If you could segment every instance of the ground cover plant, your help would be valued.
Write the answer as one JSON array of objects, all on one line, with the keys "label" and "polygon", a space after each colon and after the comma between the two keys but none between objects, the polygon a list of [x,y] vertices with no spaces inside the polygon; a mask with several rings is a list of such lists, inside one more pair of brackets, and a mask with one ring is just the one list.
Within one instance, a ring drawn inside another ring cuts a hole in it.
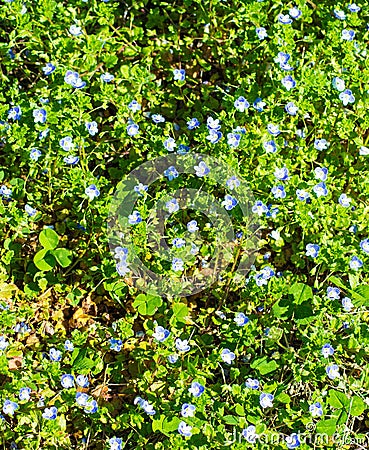
[{"label": "ground cover plant", "polygon": [[[0,440],[3,449],[121,449],[366,448],[369,441],[368,353],[369,177],[369,64],[369,3],[232,0],[126,1],[105,0],[37,1],[1,1],[0,90]],[[132,171],[165,160],[154,183],[121,184]],[[134,252],[141,263],[162,277],[159,292],[136,279]],[[163,235],[151,231],[151,211],[160,205],[167,213]],[[111,226],[112,203],[120,186],[119,202],[132,197],[136,201],[133,211],[118,205],[119,219]],[[180,208],[176,193],[184,188],[203,195],[186,209]],[[211,260],[220,247],[226,249],[222,273],[217,274]],[[211,283],[192,292],[181,290],[194,288],[193,275]],[[120,228],[131,231],[132,246],[120,245],[124,234]],[[247,256],[249,272],[236,270],[243,256]],[[161,258],[159,250],[165,240],[169,259]],[[208,217],[214,213],[222,215],[218,223]],[[249,204],[243,209],[243,196],[247,190]],[[109,233],[119,227],[113,241]]]}]

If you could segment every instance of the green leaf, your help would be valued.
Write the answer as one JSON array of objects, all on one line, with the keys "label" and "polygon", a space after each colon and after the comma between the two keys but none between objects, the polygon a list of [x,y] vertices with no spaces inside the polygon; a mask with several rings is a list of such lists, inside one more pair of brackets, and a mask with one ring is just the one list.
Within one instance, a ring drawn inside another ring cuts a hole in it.
[{"label": "green leaf", "polygon": [[279,394],[276,398],[279,402],[287,404],[290,403],[291,399],[289,395],[285,393],[280,393],[282,394]]},{"label": "green leaf", "polygon": [[157,308],[161,306],[162,304],[162,299],[159,297],[153,296],[151,295],[139,294],[136,298],[133,304],[134,307],[137,308],[138,312],[142,315],[152,315],[156,312]]},{"label": "green leaf", "polygon": [[325,420],[322,420],[318,422],[317,427],[316,429],[317,433],[323,434],[327,434],[328,436],[332,436],[336,431],[336,419],[329,419]]},{"label": "green leaf", "polygon": [[365,403],[364,402],[360,397],[356,396],[354,396],[351,400],[351,406],[350,411],[349,411],[351,415],[356,417],[359,416],[365,411],[366,407]]},{"label": "green leaf", "polygon": [[67,249],[63,248],[60,248],[53,250],[52,253],[55,257],[56,260],[59,264],[61,266],[64,268],[69,266],[70,265],[72,261],[70,255],[71,257],[71,253],[72,252]]},{"label": "green leaf", "polygon": [[245,412],[244,408],[241,404],[237,404],[235,408],[235,412],[240,416],[245,416]]},{"label": "green leaf", "polygon": [[261,376],[269,373],[272,372],[278,368],[277,364],[274,360],[270,361],[269,362],[267,357],[263,357],[256,360],[251,364],[251,368],[256,369],[260,372]]},{"label": "green leaf", "polygon": [[59,237],[55,231],[49,228],[42,230],[39,236],[39,239],[42,246],[47,250],[52,250],[56,248],[58,244],[59,240]]},{"label": "green leaf", "polygon": [[187,317],[189,313],[188,307],[185,304],[181,303],[177,303],[173,305],[173,311],[175,318],[179,321],[183,322],[185,321],[185,317]]},{"label": "green leaf", "polygon": [[331,389],[328,393],[328,404],[333,407],[339,409],[347,408],[348,407],[350,403],[350,399],[343,393],[342,392]]},{"label": "green leaf", "polygon": [[296,283],[291,286],[289,290],[289,294],[291,294],[294,296],[294,300],[296,304],[300,304],[312,298],[313,298],[313,292],[311,287],[303,283]]},{"label": "green leaf", "polygon": [[231,415],[225,415],[223,418],[224,422],[230,425],[238,425],[239,421],[240,420],[236,417]]},{"label": "green leaf", "polygon": [[50,253],[47,249],[44,249],[40,251],[35,254],[33,261],[37,268],[42,271],[51,271],[56,264],[56,261],[54,257]]}]

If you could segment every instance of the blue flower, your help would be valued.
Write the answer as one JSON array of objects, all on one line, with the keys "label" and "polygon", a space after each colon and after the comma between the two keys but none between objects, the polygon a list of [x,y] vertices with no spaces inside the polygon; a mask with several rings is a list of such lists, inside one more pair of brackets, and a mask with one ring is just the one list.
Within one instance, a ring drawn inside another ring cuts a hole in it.
[{"label": "blue flower", "polygon": [[354,39],[355,35],[355,31],[350,29],[351,30],[345,29],[342,31],[341,38],[342,40],[351,41]]},{"label": "blue flower", "polygon": [[34,161],[36,161],[41,157],[42,153],[41,151],[35,148],[33,148],[30,152],[30,159]]},{"label": "blue flower", "polygon": [[257,434],[256,433],[256,427],[253,425],[251,425],[246,428],[242,430],[242,435],[246,440],[247,442],[251,444],[255,444],[257,440],[258,440],[260,436]]},{"label": "blue flower", "polygon": [[131,271],[129,267],[127,261],[121,260],[116,265],[116,270],[119,275],[123,277],[129,273]]},{"label": "blue flower", "polygon": [[121,349],[123,344],[122,340],[118,339],[111,338],[110,341],[110,350],[113,350],[119,352]]},{"label": "blue flower", "polygon": [[123,442],[121,438],[113,437],[109,439],[110,450],[122,450],[122,448]]},{"label": "blue flower", "polygon": [[8,117],[7,115],[8,120],[20,120],[22,113],[20,106],[15,106],[11,108],[10,108],[8,112]]},{"label": "blue flower", "polygon": [[77,392],[76,395],[75,400],[76,398],[76,403],[80,406],[85,406],[89,399],[89,396],[85,393],[81,392]]},{"label": "blue flower", "polygon": [[61,384],[64,388],[69,389],[74,387],[74,376],[70,374],[63,374],[61,377]]},{"label": "blue flower", "polygon": [[190,147],[186,145],[182,144],[181,143],[178,147],[177,152],[177,154],[184,155],[188,153],[190,149]]},{"label": "blue flower", "polygon": [[76,165],[79,161],[79,156],[69,155],[65,157],[64,156],[63,160],[66,164],[71,165]]},{"label": "blue flower", "polygon": [[141,106],[136,100],[132,100],[128,105],[128,107],[133,113],[137,112],[141,110]]},{"label": "blue flower", "polygon": [[26,204],[25,207],[25,211],[30,217],[34,217],[37,213],[38,211],[34,208],[33,208],[28,204]]},{"label": "blue flower", "polygon": [[191,233],[193,233],[199,230],[198,226],[197,225],[197,221],[195,220],[193,220],[187,223],[187,230]]},{"label": "blue flower", "polygon": [[353,200],[344,193],[342,194],[341,194],[338,200],[339,204],[342,206],[347,208],[350,207],[350,204],[351,202]]},{"label": "blue flower", "polygon": [[184,247],[186,243],[185,239],[177,237],[173,239],[172,243],[175,248],[180,248]]},{"label": "blue flower", "polygon": [[345,90],[339,94],[339,98],[342,102],[344,106],[346,106],[350,103],[355,103],[355,98],[351,90],[347,89]]},{"label": "blue flower", "polygon": [[270,134],[274,136],[278,136],[280,133],[279,126],[274,124],[268,124],[267,126],[267,130]]},{"label": "blue flower", "polygon": [[263,27],[257,27],[255,30],[256,33],[258,38],[261,40],[265,40],[264,39],[269,36],[268,35],[266,29]]},{"label": "blue flower", "polygon": [[85,126],[90,135],[93,136],[97,134],[98,132],[98,128],[96,120],[91,122],[87,122],[86,121]]},{"label": "blue flower", "polygon": [[290,434],[292,435],[286,437],[285,439],[286,443],[288,449],[294,449],[300,446],[300,442],[298,434],[294,433]]},{"label": "blue flower", "polygon": [[170,335],[170,331],[161,326],[157,326],[155,329],[155,331],[152,336],[158,341],[160,342],[164,342],[169,336]]},{"label": "blue flower", "polygon": [[154,409],[152,404],[145,400],[140,397],[136,397],[134,401],[135,406],[137,404],[144,410],[146,414],[150,415],[154,415],[156,414],[156,410]]},{"label": "blue flower", "polygon": [[369,254],[369,238],[367,238],[365,239],[360,242],[360,246],[362,250],[363,251],[367,254]]},{"label": "blue flower", "polygon": [[115,76],[109,73],[104,73],[102,74],[101,74],[100,78],[103,82],[108,83],[114,80]]},{"label": "blue flower", "polygon": [[85,193],[88,197],[91,202],[94,198],[96,198],[100,195],[100,191],[99,190],[94,183],[85,189]]},{"label": "blue flower", "polygon": [[231,352],[228,348],[226,348],[222,350],[221,355],[222,360],[227,364],[232,364],[232,363],[236,356],[235,357],[235,353]]},{"label": "blue flower", "polygon": [[242,313],[237,313],[234,319],[234,321],[237,325],[237,326],[241,327],[246,325],[249,321],[249,319],[245,314],[241,312]]},{"label": "blue flower", "polygon": [[260,382],[256,379],[254,379],[248,378],[245,383],[245,386],[250,389],[257,390],[259,388],[260,384]]},{"label": "blue flower", "polygon": [[267,154],[268,153],[275,153],[277,151],[277,147],[275,142],[274,140],[270,140],[263,143],[263,146]]},{"label": "blue flower", "polygon": [[296,190],[296,194],[297,198],[301,201],[308,201],[310,198],[310,194],[306,191],[301,189],[297,189],[299,190]]},{"label": "blue flower", "polygon": [[186,352],[190,350],[191,348],[188,342],[188,340],[182,340],[179,338],[177,338],[175,342],[176,349],[180,352]]},{"label": "blue flower", "polygon": [[139,126],[137,124],[133,123],[132,123],[128,125],[126,129],[127,134],[132,137],[138,134],[139,132]]},{"label": "blue flower", "polygon": [[314,169],[315,178],[320,180],[322,181],[326,181],[328,173],[328,169],[324,167],[318,167]]},{"label": "blue flower", "polygon": [[209,174],[210,170],[204,161],[201,161],[199,164],[194,166],[194,168],[196,176],[201,177],[203,177]]},{"label": "blue flower", "polygon": [[160,123],[165,122],[165,118],[162,115],[158,114],[153,114],[151,117],[152,121],[156,124]]},{"label": "blue flower", "polygon": [[73,143],[72,138],[71,136],[67,136],[59,140],[59,144],[62,148],[65,151],[69,151],[74,148],[75,144]]},{"label": "blue flower", "polygon": [[322,196],[327,196],[328,194],[328,190],[324,182],[321,182],[313,187],[313,190],[316,195],[318,198]]},{"label": "blue flower", "polygon": [[184,81],[185,79],[186,73],[184,69],[177,69],[173,70],[173,79],[176,81]]},{"label": "blue flower", "polygon": [[175,148],[177,145],[174,139],[170,137],[171,138],[166,139],[163,144],[165,149],[169,151],[169,152],[173,152],[175,149]]},{"label": "blue flower", "polygon": [[291,115],[294,116],[297,114],[299,108],[292,102],[290,102],[286,104],[285,109],[286,112]]},{"label": "blue flower", "polygon": [[335,364],[331,365],[326,367],[326,372],[329,378],[333,380],[337,378],[340,378],[339,367]]},{"label": "blue flower", "polygon": [[276,168],[274,172],[274,175],[276,179],[283,181],[285,181],[289,179],[289,172],[287,168],[285,167],[281,168]]},{"label": "blue flower", "polygon": [[216,131],[220,130],[221,127],[219,119],[213,119],[212,117],[208,117],[207,122],[207,127],[209,130],[210,131]]},{"label": "blue flower", "polygon": [[319,417],[323,415],[323,411],[322,406],[320,402],[317,402],[309,406],[309,411],[313,417]]},{"label": "blue flower", "polygon": [[86,86],[86,82],[82,81],[78,73],[70,70],[67,70],[66,75],[65,73],[64,81],[68,84],[77,89],[78,89],[82,88]]},{"label": "blue flower", "polygon": [[183,421],[181,421],[178,426],[178,433],[183,436],[188,437],[192,436],[192,426],[188,425]]},{"label": "blue flower", "polygon": [[268,208],[261,200],[257,200],[254,204],[252,208],[252,212],[258,214],[258,216],[263,216],[261,215],[268,212]]},{"label": "blue flower", "polygon": [[356,256],[353,256],[350,261],[349,265],[352,270],[356,270],[360,269],[363,265],[363,261]]},{"label": "blue flower", "polygon": [[4,185],[3,184],[0,188],[0,194],[3,198],[8,199],[10,199],[12,196],[12,190],[6,186]]},{"label": "blue flower", "polygon": [[344,80],[338,77],[334,77],[332,81],[332,85],[336,90],[340,91],[340,92],[345,90],[345,84]]},{"label": "blue flower", "polygon": [[78,36],[82,34],[82,30],[81,27],[80,27],[75,24],[72,24],[69,29],[69,33],[74,36]]},{"label": "blue flower", "polygon": [[30,393],[33,391],[28,387],[22,387],[24,388],[20,388],[18,396],[21,401],[29,401],[30,399]]},{"label": "blue flower", "polygon": [[196,408],[194,405],[186,403],[185,403],[182,405],[181,412],[182,417],[193,417],[195,413],[196,409]]},{"label": "blue flower", "polygon": [[98,404],[97,404],[96,400],[92,399],[89,399],[86,403],[84,407],[84,412],[89,414],[93,414],[93,413],[97,412],[98,408]]},{"label": "blue flower", "polygon": [[288,14],[284,15],[285,14],[279,14],[277,17],[278,21],[282,24],[291,24],[293,20],[292,19]]},{"label": "blue flower", "polygon": [[142,196],[148,190],[148,186],[143,184],[144,183],[140,183],[134,187],[134,191],[140,195]]},{"label": "blue flower", "polygon": [[50,75],[54,71],[56,67],[52,63],[48,62],[50,63],[46,63],[42,70],[46,76]]},{"label": "blue flower", "polygon": [[336,300],[340,299],[340,289],[336,287],[328,287],[327,290],[327,298],[331,300]]},{"label": "blue flower", "polygon": [[258,97],[259,98],[256,98],[253,104],[254,110],[255,108],[258,112],[262,112],[264,109],[265,104],[266,106],[266,102],[263,101],[262,98]]},{"label": "blue flower", "polygon": [[173,213],[178,211],[179,209],[179,205],[177,199],[173,198],[167,202],[166,205],[167,210],[168,208],[169,213]]},{"label": "blue flower", "polygon": [[192,382],[192,383],[189,389],[187,391],[195,397],[199,397],[204,393],[205,389],[205,387],[199,383],[197,382]]},{"label": "blue flower", "polygon": [[354,308],[354,304],[353,304],[351,299],[347,297],[344,297],[341,302],[342,306],[344,310],[344,311],[349,312]]},{"label": "blue flower", "polygon": [[66,340],[64,344],[65,351],[66,350],[72,352],[74,350],[74,346],[72,342],[70,340]]},{"label": "blue flower", "polygon": [[224,199],[222,203],[222,207],[223,205],[227,211],[232,210],[238,203],[237,199],[228,194],[226,194]]},{"label": "blue flower", "polygon": [[240,186],[240,182],[236,176],[233,176],[226,181],[226,186],[231,190],[233,190],[239,187]]},{"label": "blue flower", "polygon": [[55,420],[57,416],[58,409],[55,407],[51,407],[49,408],[45,408],[45,409],[42,415],[43,418],[49,420]]},{"label": "blue flower", "polygon": [[3,407],[2,409],[3,413],[8,415],[13,416],[15,412],[19,407],[19,405],[15,402],[14,402],[7,399],[4,402]]},{"label": "blue flower", "polygon": [[198,127],[200,124],[199,120],[197,118],[193,118],[188,121],[187,122],[187,128],[190,130],[192,130]]},{"label": "blue flower", "polygon": [[128,217],[128,221],[130,225],[135,225],[143,221],[142,220],[142,219],[139,212],[136,210],[134,210]]},{"label": "blue flower", "polygon": [[237,148],[239,145],[241,137],[241,135],[236,133],[228,133],[227,136],[227,142],[229,146],[233,148]]},{"label": "blue flower", "polygon": [[180,258],[176,258],[175,256],[172,261],[172,270],[176,272],[185,270],[184,269],[184,263],[182,259]]},{"label": "blue flower", "polygon": [[292,90],[296,85],[296,81],[293,79],[291,75],[286,75],[281,81],[282,84],[287,90],[288,91]]},{"label": "blue flower", "polygon": [[171,364],[175,364],[176,363],[178,359],[178,355],[176,354],[171,354],[173,355],[169,355],[167,359],[168,359],[168,360]]},{"label": "blue flower", "polygon": [[320,151],[325,150],[331,145],[326,139],[315,139],[314,143],[314,147],[318,150]]},{"label": "blue flower", "polygon": [[306,256],[311,256],[309,257],[315,258],[318,256],[320,248],[320,246],[316,244],[307,244],[306,247]]},{"label": "blue flower", "polygon": [[47,129],[40,131],[39,135],[39,139],[41,140],[47,137],[48,134],[50,130],[47,127]]},{"label": "blue flower", "polygon": [[362,9],[356,4],[355,3],[348,5],[347,9],[348,8],[350,12],[355,13],[359,12]]},{"label": "blue flower", "polygon": [[53,361],[57,362],[61,361],[62,355],[60,351],[54,348],[51,348],[49,354],[50,359]]},{"label": "blue flower", "polygon": [[269,393],[262,393],[261,395],[260,393],[259,401],[260,405],[262,408],[273,407],[273,405],[274,395],[273,395]]},{"label": "blue flower", "polygon": [[302,13],[296,6],[293,6],[289,11],[289,16],[296,20],[301,17]]},{"label": "blue flower", "polygon": [[344,20],[346,19],[346,15],[344,11],[340,10],[334,10],[334,14],[336,18],[340,20]]},{"label": "blue flower", "polygon": [[208,135],[207,138],[212,144],[216,144],[221,139],[223,135],[221,131],[218,131],[210,130]]},{"label": "blue flower", "polygon": [[250,105],[248,101],[242,95],[235,100],[234,105],[235,109],[241,112],[243,112],[250,107]]},{"label": "blue flower", "polygon": [[286,193],[283,185],[276,185],[278,186],[274,186],[271,190],[272,195],[273,194],[275,199],[281,198],[281,199],[286,197]]}]

